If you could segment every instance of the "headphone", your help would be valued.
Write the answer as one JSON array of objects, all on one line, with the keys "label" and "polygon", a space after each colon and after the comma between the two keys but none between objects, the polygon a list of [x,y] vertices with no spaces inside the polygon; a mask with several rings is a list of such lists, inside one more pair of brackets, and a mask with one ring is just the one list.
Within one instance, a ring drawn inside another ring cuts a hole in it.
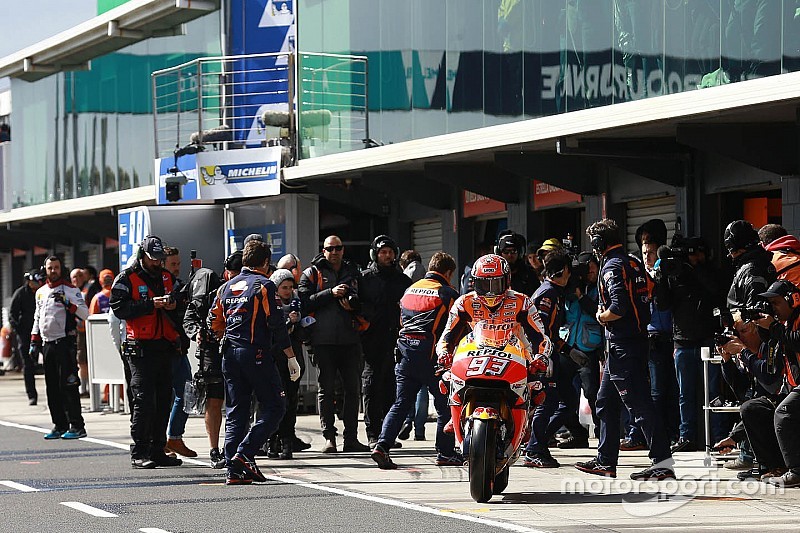
[{"label": "headphone", "polygon": [[592,250],[602,253],[607,249],[605,235],[598,233],[591,235],[590,241]]},{"label": "headphone", "polygon": [[[524,255],[527,242],[524,236],[518,234],[511,230],[505,230],[498,235],[496,243],[494,247],[494,255],[501,255],[502,249],[511,245],[512,245],[518,249],[518,255]],[[504,240],[509,242],[504,243]],[[510,237],[507,240],[506,237]]]},{"label": "headphone", "polygon": [[783,280],[783,284],[790,285],[789,291],[783,296],[788,305],[791,309],[795,309],[796,307],[800,307],[800,292],[795,285],[790,282]]},{"label": "headphone", "polygon": [[394,250],[395,254],[395,262],[399,257],[399,249],[397,245],[393,239],[387,235],[379,235],[372,241],[369,252],[370,258],[373,262],[377,262],[377,253],[379,249],[386,246],[390,247]]}]

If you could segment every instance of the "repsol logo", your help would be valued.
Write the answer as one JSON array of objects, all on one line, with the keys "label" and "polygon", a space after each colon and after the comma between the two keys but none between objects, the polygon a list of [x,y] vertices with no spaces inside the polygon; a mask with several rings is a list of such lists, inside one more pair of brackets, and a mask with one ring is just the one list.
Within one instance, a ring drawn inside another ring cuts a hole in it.
[{"label": "repsol logo", "polygon": [[249,297],[245,296],[241,297],[226,298],[225,301],[226,304],[231,304],[244,303],[248,301],[249,301]]}]

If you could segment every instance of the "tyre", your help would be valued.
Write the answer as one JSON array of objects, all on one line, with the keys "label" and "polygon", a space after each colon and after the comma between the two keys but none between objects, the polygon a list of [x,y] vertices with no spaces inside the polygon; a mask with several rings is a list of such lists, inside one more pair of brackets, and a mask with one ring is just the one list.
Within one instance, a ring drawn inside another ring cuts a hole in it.
[{"label": "tyre", "polygon": [[510,466],[506,466],[500,473],[495,476],[493,487],[493,494],[498,495],[502,493],[508,486],[510,470]]},{"label": "tyre", "polygon": [[469,452],[469,465],[468,470],[471,496],[475,501],[480,503],[487,502],[491,498],[495,475],[496,448],[495,420],[481,420],[477,419],[473,421]]}]

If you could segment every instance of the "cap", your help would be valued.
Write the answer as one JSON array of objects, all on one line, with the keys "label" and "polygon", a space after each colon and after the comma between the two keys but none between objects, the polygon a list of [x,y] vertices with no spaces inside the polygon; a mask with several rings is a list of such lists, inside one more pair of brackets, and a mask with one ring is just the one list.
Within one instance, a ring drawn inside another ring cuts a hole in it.
[{"label": "cap", "polygon": [[763,298],[784,297],[794,292],[798,292],[798,288],[792,283],[786,280],[777,280],[771,284],[766,292],[757,295]]},{"label": "cap", "polygon": [[41,269],[33,269],[24,275],[27,280],[40,282],[40,283],[44,281],[46,277],[45,276]]},{"label": "cap", "polygon": [[283,282],[287,280],[295,281],[295,277],[291,271],[287,269],[278,269],[270,276],[270,280],[274,283],[276,287],[280,285]]},{"label": "cap", "polygon": [[374,250],[378,251],[382,248],[387,247],[394,249],[398,248],[397,247],[394,241],[389,237],[385,235],[382,235],[375,239],[373,246]]},{"label": "cap", "polygon": [[550,238],[546,240],[537,251],[537,253],[542,250],[546,252],[557,250],[561,249],[563,246],[561,242],[556,238]]},{"label": "cap", "polygon": [[163,260],[166,256],[163,244],[159,237],[150,235],[146,237],[142,242],[141,247],[144,253],[152,260]]},{"label": "cap", "polygon": [[257,233],[253,233],[246,236],[243,242],[243,247],[247,245],[247,243],[251,241],[252,240],[264,242],[264,239],[262,235]]}]

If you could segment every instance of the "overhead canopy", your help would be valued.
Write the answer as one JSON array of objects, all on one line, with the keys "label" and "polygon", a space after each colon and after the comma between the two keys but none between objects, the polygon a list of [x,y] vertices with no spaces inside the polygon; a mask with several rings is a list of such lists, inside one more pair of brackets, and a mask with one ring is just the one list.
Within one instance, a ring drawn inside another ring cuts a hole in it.
[{"label": "overhead canopy", "polygon": [[219,8],[219,0],[133,0],[59,34],[0,59],[0,78],[8,76],[33,82],[56,72],[71,70],[87,70],[91,60],[148,38],[181,34],[183,23],[193,20]]}]

